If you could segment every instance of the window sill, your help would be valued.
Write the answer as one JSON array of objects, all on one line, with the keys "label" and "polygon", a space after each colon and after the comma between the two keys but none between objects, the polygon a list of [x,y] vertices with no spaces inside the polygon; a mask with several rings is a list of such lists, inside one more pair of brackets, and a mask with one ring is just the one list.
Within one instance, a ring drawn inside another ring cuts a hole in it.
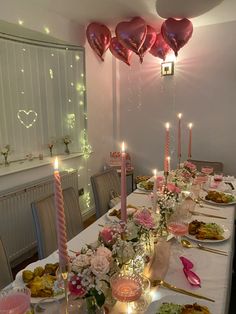
[{"label": "window sill", "polygon": [[[49,165],[52,164],[56,156],[52,156],[54,157],[44,157],[44,159],[42,160],[38,160],[40,159],[36,158],[32,160],[26,160],[16,161],[10,162],[9,166],[0,165],[0,177],[19,172],[24,171],[31,169]],[[77,153],[72,153],[69,155],[58,155],[59,160],[63,161],[66,160],[84,156],[83,155],[83,153],[79,152]]]}]

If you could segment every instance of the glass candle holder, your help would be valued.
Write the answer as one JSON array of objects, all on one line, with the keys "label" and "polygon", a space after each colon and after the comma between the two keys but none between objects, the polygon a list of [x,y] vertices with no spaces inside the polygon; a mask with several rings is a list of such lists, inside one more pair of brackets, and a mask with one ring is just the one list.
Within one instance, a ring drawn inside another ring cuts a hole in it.
[{"label": "glass candle holder", "polygon": [[142,291],[142,283],[141,279],[138,275],[134,274],[130,275],[120,273],[113,275],[110,280],[110,282],[112,290],[112,294],[115,299],[121,302],[132,302],[136,301],[141,297]]}]

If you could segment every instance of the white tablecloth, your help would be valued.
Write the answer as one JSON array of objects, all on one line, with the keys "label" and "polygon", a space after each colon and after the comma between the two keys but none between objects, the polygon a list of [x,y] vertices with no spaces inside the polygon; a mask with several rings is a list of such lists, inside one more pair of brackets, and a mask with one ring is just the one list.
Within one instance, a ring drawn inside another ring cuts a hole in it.
[{"label": "white tablecloth", "polygon": [[[198,211],[227,217],[227,219],[222,219],[208,218],[211,220],[223,225],[228,228],[231,234],[230,238],[223,242],[210,244],[211,247],[221,249],[228,252],[228,256],[223,256],[195,249],[185,249],[184,255],[194,263],[194,271],[198,274],[202,281],[202,285],[201,288],[194,288],[190,286],[185,277],[182,270],[182,264],[177,262],[172,255],[170,265],[170,266],[165,280],[181,288],[215,299],[215,303],[210,305],[214,310],[212,314],[227,314],[229,305],[232,270],[232,262],[234,246],[234,228],[235,210],[234,206],[225,206],[223,207],[219,207],[216,210],[207,208],[196,208]],[[97,239],[98,233],[101,228],[101,224],[103,225],[109,222],[109,220],[106,215],[104,215],[78,235],[68,242],[68,249],[78,251],[84,244],[93,242]],[[127,197],[127,204],[132,204],[138,206],[146,205],[147,206],[151,206],[150,197],[145,194],[137,194],[133,193]],[[159,299],[167,295],[176,294],[176,293],[160,287],[153,296],[153,300]],[[45,263],[59,260],[57,252],[55,252],[45,259]],[[194,216],[194,219],[200,219],[204,217]],[[201,302],[200,299],[196,299],[197,302]]]}]

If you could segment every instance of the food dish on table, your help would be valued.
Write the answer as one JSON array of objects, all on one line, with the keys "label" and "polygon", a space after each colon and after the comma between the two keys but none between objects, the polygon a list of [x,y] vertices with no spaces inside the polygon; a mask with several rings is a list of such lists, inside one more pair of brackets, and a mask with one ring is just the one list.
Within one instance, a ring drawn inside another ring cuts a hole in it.
[{"label": "food dish on table", "polygon": [[211,190],[206,193],[202,193],[200,197],[203,200],[209,203],[214,204],[223,205],[227,205],[236,204],[236,200],[235,196],[229,193],[226,193],[213,190]]},{"label": "food dish on table", "polygon": [[153,190],[154,182],[152,181],[141,181],[143,182],[139,182],[137,185],[137,188],[140,190],[144,191],[148,191],[149,192]]},{"label": "food dish on table", "polygon": [[27,268],[19,272],[16,277],[16,282],[15,280],[16,285],[24,285],[30,289],[31,293],[31,303],[36,303],[43,298],[47,298],[54,297],[60,299],[64,297],[63,289],[58,286],[56,274],[59,264],[57,263],[48,263],[43,265],[40,260],[37,262],[32,264],[27,266]]},{"label": "food dish on table", "polygon": [[188,296],[177,294],[173,295],[168,295],[158,300],[151,303],[146,312],[148,314],[214,314],[214,311],[215,305],[207,301],[203,300],[196,300],[195,298]]},{"label": "food dish on table", "polygon": [[[119,209],[113,208],[115,209],[110,209],[107,213],[107,218],[110,220],[115,221],[119,221],[121,218],[121,210]],[[127,208],[127,215],[129,216],[131,216],[139,209],[137,208],[136,207],[132,205],[128,205]]]},{"label": "food dish on table", "polygon": [[230,237],[230,233],[229,230],[222,225],[214,223],[214,222],[205,221],[193,220],[193,221],[189,223],[188,234],[186,237],[203,242],[221,242],[226,240]]},{"label": "food dish on table", "polygon": [[211,314],[208,308],[208,307],[200,305],[197,303],[181,305],[173,303],[163,303],[160,308],[157,314],[168,314],[166,313],[173,314]]},{"label": "food dish on table", "polygon": [[33,271],[25,269],[22,273],[22,278],[27,287],[31,290],[31,296],[34,297],[50,297],[54,296],[54,290],[53,292],[54,283],[56,280],[56,272],[58,268],[59,264],[55,263],[56,264],[46,264],[45,267],[40,266],[36,267]]}]

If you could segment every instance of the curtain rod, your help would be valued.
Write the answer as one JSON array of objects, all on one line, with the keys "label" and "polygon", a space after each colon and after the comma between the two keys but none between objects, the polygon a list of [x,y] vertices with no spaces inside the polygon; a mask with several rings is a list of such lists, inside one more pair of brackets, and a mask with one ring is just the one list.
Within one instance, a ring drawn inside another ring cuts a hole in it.
[{"label": "curtain rod", "polygon": [[3,39],[16,42],[21,43],[38,46],[50,48],[55,48],[65,50],[84,50],[84,48],[83,47],[70,44],[65,44],[57,43],[46,41],[34,39],[27,38],[22,36],[8,34],[3,32],[0,32],[0,38]]}]

